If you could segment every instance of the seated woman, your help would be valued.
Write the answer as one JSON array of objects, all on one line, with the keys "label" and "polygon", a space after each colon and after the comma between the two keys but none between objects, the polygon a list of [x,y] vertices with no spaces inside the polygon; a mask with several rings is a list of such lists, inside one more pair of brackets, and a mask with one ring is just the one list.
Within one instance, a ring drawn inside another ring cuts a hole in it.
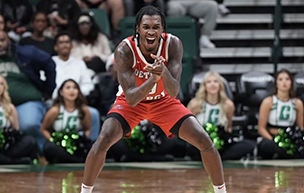
[{"label": "seated woman", "polygon": [[258,151],[260,156],[264,159],[272,159],[276,158],[280,159],[293,158],[293,156],[287,154],[285,150],[279,147],[273,140],[275,136],[279,134],[279,128],[284,129],[288,127],[294,127],[296,126],[303,130],[303,104],[301,100],[295,97],[295,94],[293,88],[293,79],[289,71],[285,69],[280,70],[275,77],[275,86],[273,95],[265,98],[261,104],[259,112],[258,131],[262,139],[258,146]]},{"label": "seated woman", "polygon": [[[19,126],[18,115],[17,111],[15,107],[11,102],[10,97],[8,93],[8,87],[6,81],[3,76],[0,75],[0,141],[0,164],[28,164],[32,163],[32,161],[38,157],[38,148],[35,140],[31,135],[24,136],[19,133]],[[5,138],[6,143],[3,143],[3,138]],[[4,136],[9,136],[9,139]]]},{"label": "seated woman", "polygon": [[35,12],[31,20],[32,32],[31,36],[26,37],[21,39],[19,43],[21,45],[33,45],[42,50],[50,54],[50,55],[54,55],[55,54],[54,47],[54,40],[45,36],[45,34],[48,30],[47,31],[48,25],[48,20],[46,14],[42,12]]},{"label": "seated woman", "polygon": [[[60,140],[58,146],[54,140],[54,136],[53,132],[57,132],[57,133],[69,131],[71,132],[74,131],[78,133],[79,131],[83,131],[85,139],[89,138],[91,130],[90,129],[91,119],[89,110],[86,104],[85,98],[81,92],[78,84],[72,79],[66,79],[60,87],[56,98],[52,107],[48,111],[45,116],[42,124],[40,129],[43,135],[47,140],[44,146],[44,154],[49,163],[84,163],[86,156],[86,152],[82,152],[78,154],[74,154],[68,151],[67,147],[65,148],[61,146]],[[86,143],[82,144],[89,147],[92,143],[88,140],[85,140]],[[76,147],[80,144],[75,144]]]},{"label": "seated woman", "polygon": [[[234,112],[235,107],[233,102],[228,98],[225,92],[225,88],[223,83],[222,78],[218,73],[214,72],[209,72],[205,74],[205,75],[199,89],[196,94],[194,98],[190,100],[187,107],[192,113],[196,115],[198,120],[203,126],[209,123],[219,126],[224,127],[224,130],[227,134],[232,133],[232,119]],[[240,159],[248,154],[252,152],[255,147],[255,142],[250,140],[245,139],[241,141],[236,142],[229,146],[220,150],[219,151],[223,160],[235,160]],[[187,151],[193,152],[194,148],[193,146]],[[197,150],[197,156],[199,153]]]},{"label": "seated woman", "polygon": [[112,52],[110,46],[109,40],[105,34],[101,33],[97,25],[92,16],[87,13],[82,13],[76,18],[77,23],[74,23],[73,28],[73,42],[72,40],[73,47],[71,51],[71,55],[77,58],[84,60],[88,68],[92,69],[96,73],[101,72],[105,72],[105,65],[108,58]]}]

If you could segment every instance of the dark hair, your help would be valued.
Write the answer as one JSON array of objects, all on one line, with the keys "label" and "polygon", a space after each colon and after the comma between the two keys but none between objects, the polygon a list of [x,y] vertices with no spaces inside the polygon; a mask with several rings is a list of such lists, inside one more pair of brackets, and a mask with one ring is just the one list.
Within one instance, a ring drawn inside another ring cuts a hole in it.
[{"label": "dark hair", "polygon": [[45,13],[41,11],[36,11],[38,12],[35,12],[32,16],[30,21],[33,22],[34,22],[35,19],[38,14],[42,14],[46,16],[45,17],[48,24],[49,22],[49,20],[46,14],[47,13]]},{"label": "dark hair", "polygon": [[69,36],[69,37],[72,42],[72,37],[70,33],[66,31],[62,31],[64,32],[60,32],[55,36],[54,40],[55,46],[57,43],[58,39],[62,36],[66,35]]},{"label": "dark hair", "polygon": [[66,83],[70,81],[74,83],[75,84],[78,91],[78,95],[75,101],[75,104],[76,110],[77,108],[79,113],[78,116],[81,120],[82,119],[85,117],[85,113],[82,108],[83,106],[83,105],[87,104],[86,99],[82,93],[79,85],[75,80],[71,79],[68,79],[63,82],[58,90],[57,95],[57,96],[54,100],[53,106],[58,105],[65,105],[63,95],[62,97],[61,93],[60,93]]},{"label": "dark hair", "polygon": [[[34,13],[31,18],[30,22],[33,23],[35,20],[38,14],[43,14],[44,15],[46,20],[47,26],[51,25],[50,24],[49,18],[47,17],[46,13],[45,13],[41,11],[38,11]],[[32,30],[33,32],[33,29]]]},{"label": "dark hair", "polygon": [[[93,44],[96,42],[99,33],[102,33],[99,28],[97,24],[92,16],[90,12],[83,12],[79,14],[75,19],[72,26],[73,38],[74,39],[81,42],[84,38],[86,38],[86,39],[89,43]],[[87,36],[85,37],[84,36],[80,33],[79,28],[78,21],[81,16],[87,16],[89,17],[92,24],[91,27],[91,29]]]},{"label": "dark hair", "polygon": [[2,13],[0,13],[0,17],[1,15],[4,21],[4,31],[7,32],[8,31],[7,26],[6,24],[7,20]]},{"label": "dark hair", "polygon": [[287,69],[280,69],[282,70],[278,71],[275,77],[275,84],[274,93],[272,94],[276,95],[278,93],[277,84],[277,79],[279,75],[279,74],[284,73],[286,73],[289,77],[291,81],[291,86],[289,92],[289,96],[290,98],[294,98],[296,96],[293,85],[294,83],[292,75]]},{"label": "dark hair", "polygon": [[[139,10],[137,14],[136,13],[135,23],[133,27],[134,31],[134,34],[132,39],[137,38],[139,39],[139,35],[136,29],[136,26],[139,26],[141,22],[143,16],[146,15],[152,16],[155,15],[159,15],[161,18],[161,20],[164,31],[166,30],[166,18],[164,14],[159,8],[149,5],[147,5]],[[139,40],[138,43],[139,45]]]}]

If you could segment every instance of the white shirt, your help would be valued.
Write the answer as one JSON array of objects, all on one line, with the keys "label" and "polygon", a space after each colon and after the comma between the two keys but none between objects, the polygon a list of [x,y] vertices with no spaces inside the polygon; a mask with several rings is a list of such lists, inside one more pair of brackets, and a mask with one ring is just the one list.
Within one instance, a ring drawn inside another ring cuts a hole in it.
[{"label": "white shirt", "polygon": [[83,60],[77,59],[71,56],[69,58],[67,61],[64,61],[57,56],[53,56],[52,58],[54,61],[56,65],[56,87],[54,90],[52,97],[53,99],[57,97],[57,94],[58,90],[63,82],[68,79],[72,79],[76,81],[79,85],[82,92],[85,96],[89,95],[90,91],[94,90],[94,86],[91,79],[89,70]]},{"label": "white shirt", "polygon": [[269,114],[268,120],[268,124],[275,126],[287,127],[295,125],[296,121],[297,112],[296,108],[295,99],[290,99],[287,101],[282,101],[278,99],[275,95],[272,96],[273,100],[273,105],[271,110]]},{"label": "white shirt", "polygon": [[201,125],[204,125],[209,122],[215,125],[219,125],[220,123],[220,105],[219,103],[214,105],[208,103],[204,103],[202,106],[202,112],[200,112],[197,116],[197,118]]},{"label": "white shirt", "polygon": [[82,59],[87,56],[88,57],[97,56],[105,63],[112,52],[110,46],[109,40],[108,39],[104,34],[100,33],[99,33],[98,37],[95,43],[93,44],[87,44],[87,45],[81,42],[76,41],[74,40],[72,41],[73,47],[71,51],[71,55],[75,57],[75,58]]},{"label": "white shirt", "polygon": [[54,122],[53,125],[53,129],[58,132],[58,131],[62,131],[66,129],[74,130],[79,131],[81,128],[80,119],[79,121],[78,114],[78,109],[73,110],[75,111],[70,112],[65,109],[63,105],[60,105],[60,113],[57,118]]},{"label": "white shirt", "polygon": [[4,114],[4,111],[1,105],[0,107],[0,129],[1,129],[11,126],[11,124],[6,118]]}]

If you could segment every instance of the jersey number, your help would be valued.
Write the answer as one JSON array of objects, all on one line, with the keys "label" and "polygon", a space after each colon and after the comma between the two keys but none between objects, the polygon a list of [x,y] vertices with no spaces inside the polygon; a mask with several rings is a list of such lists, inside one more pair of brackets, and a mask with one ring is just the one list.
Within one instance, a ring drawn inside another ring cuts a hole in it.
[{"label": "jersey number", "polygon": [[149,95],[154,94],[156,93],[157,89],[157,84],[156,82],[151,90],[150,89]]}]

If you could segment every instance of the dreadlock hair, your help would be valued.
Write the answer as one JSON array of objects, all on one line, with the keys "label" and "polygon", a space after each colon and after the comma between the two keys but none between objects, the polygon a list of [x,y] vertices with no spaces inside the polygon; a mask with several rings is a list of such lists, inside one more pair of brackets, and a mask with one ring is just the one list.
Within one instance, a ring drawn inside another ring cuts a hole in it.
[{"label": "dreadlock hair", "polygon": [[[152,16],[155,15],[159,15],[161,18],[161,20],[164,31],[166,30],[166,18],[163,12],[158,8],[151,5],[147,5],[139,10],[137,14],[136,13],[135,23],[133,27],[134,33],[132,40],[133,40],[133,42],[136,37],[138,41],[138,46],[140,45],[139,40],[139,34],[136,30],[136,26],[139,26],[141,22],[143,16],[146,15]],[[161,34],[161,39],[162,37],[165,41],[166,39],[165,40]]]}]

